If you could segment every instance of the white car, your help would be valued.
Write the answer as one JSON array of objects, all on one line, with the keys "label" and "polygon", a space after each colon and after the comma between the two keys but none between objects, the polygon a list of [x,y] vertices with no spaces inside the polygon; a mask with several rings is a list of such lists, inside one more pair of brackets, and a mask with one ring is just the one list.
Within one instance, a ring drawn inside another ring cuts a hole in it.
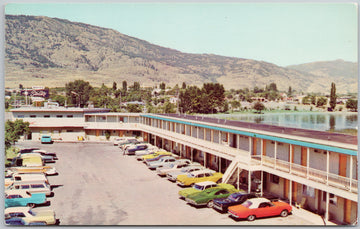
[{"label": "white car", "polygon": [[180,170],[178,170],[170,172],[167,173],[167,179],[173,182],[176,182],[178,174],[179,175],[186,174],[190,173],[194,171],[203,170],[207,168],[205,168],[199,164],[200,165],[194,164],[196,165],[190,165],[192,166],[185,167]]},{"label": "white car", "polygon": [[180,170],[180,169],[188,166],[192,164],[192,162],[188,159],[178,159],[180,160],[176,160],[175,162],[168,165],[162,167],[158,167],[156,170],[158,175],[161,176],[166,176],[168,172],[177,171],[175,170]]},{"label": "white car", "polygon": [[53,225],[57,223],[57,221],[55,213],[53,210],[41,210],[43,211],[37,210],[33,210],[32,208],[28,207],[10,207],[5,209],[5,219],[18,218],[20,218],[24,220],[26,224],[37,222],[38,223],[45,223],[48,225]]},{"label": "white car", "polygon": [[159,167],[165,166],[172,163],[176,161],[176,159],[174,157],[170,156],[163,156],[165,157],[161,157],[159,160],[155,161],[147,162],[147,164],[148,168],[153,170]]}]

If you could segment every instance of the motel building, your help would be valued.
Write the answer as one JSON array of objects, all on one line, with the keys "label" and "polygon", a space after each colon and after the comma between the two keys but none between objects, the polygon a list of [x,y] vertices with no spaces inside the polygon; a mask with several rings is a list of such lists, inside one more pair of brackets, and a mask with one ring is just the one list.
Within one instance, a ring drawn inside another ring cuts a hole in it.
[{"label": "motel building", "polygon": [[103,108],[67,108],[54,106],[30,107],[12,109],[12,120],[21,119],[30,122],[31,135],[26,138],[35,141],[40,141],[41,135],[51,135],[55,141],[110,141],[119,136],[140,136],[143,140],[179,155],[200,163],[206,167],[224,173],[222,182],[232,184],[236,187],[251,191],[270,194],[290,203],[295,207],[303,208],[323,216],[325,221],[332,221],[339,224],[352,224],[357,221],[358,203],[358,181],[357,137],[341,134],[268,125],[225,120],[203,116],[196,116],[180,114],[115,113]]}]

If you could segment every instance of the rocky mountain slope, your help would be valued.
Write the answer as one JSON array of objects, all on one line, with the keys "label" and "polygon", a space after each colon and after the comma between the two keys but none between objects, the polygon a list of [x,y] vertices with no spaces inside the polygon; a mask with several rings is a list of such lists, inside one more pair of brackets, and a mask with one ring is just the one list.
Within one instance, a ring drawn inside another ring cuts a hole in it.
[{"label": "rocky mountain slope", "polygon": [[[62,87],[67,82],[77,79],[84,79],[96,87],[104,83],[109,86],[114,82],[121,83],[124,79],[130,84],[135,81],[140,81],[142,86],[152,86],[164,82],[169,85],[181,84],[183,82],[190,84],[201,85],[205,82],[218,82],[223,84],[226,89],[234,88],[234,89],[257,86],[262,87],[274,81],[280,90],[286,90],[290,85],[293,89],[304,91],[330,91],[330,84],[336,77],[323,75],[317,76],[317,72],[298,71],[295,67],[291,68],[284,68],[270,63],[253,60],[206,54],[187,54],[168,48],[161,47],[139,39],[122,34],[114,30],[61,19],[35,16],[20,16],[6,15],[5,34],[6,38],[5,65],[5,87],[17,87],[19,83],[28,87],[38,85],[53,87],[58,86]],[[340,81],[348,90],[354,82],[353,77],[348,77]]]}]

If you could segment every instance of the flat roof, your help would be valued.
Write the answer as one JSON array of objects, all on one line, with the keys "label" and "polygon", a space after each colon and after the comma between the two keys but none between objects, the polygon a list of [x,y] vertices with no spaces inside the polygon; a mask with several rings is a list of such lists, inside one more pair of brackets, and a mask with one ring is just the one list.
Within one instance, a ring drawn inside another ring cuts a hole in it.
[{"label": "flat roof", "polygon": [[244,122],[198,116],[177,114],[144,114],[143,117],[147,117],[189,125],[212,129],[252,137],[302,146],[329,151],[352,155],[357,155],[357,136],[355,136],[326,132],[322,131],[308,130],[297,128],[292,128],[262,124]]},{"label": "flat roof", "polygon": [[110,111],[112,109],[106,108],[89,108],[69,107],[54,107],[50,108],[46,107],[19,107],[21,108],[16,108],[9,110],[12,112],[70,112],[89,113],[100,113],[104,112],[106,113]]}]

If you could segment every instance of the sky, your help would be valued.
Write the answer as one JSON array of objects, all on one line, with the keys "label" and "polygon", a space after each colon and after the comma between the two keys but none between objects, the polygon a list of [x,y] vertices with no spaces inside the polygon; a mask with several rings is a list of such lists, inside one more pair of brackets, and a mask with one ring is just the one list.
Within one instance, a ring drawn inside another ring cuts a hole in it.
[{"label": "sky", "polygon": [[60,18],[114,29],[124,34],[144,40],[154,44],[188,53],[204,53],[266,61],[281,66],[306,63],[316,61],[326,61],[340,59],[357,63],[358,53],[358,25],[357,6],[352,3],[259,3],[232,2],[222,3],[218,2],[178,3],[161,2],[157,3],[138,2],[134,3],[111,3],[33,3],[29,4],[21,3],[11,3],[6,5],[5,14],[37,15]]}]

